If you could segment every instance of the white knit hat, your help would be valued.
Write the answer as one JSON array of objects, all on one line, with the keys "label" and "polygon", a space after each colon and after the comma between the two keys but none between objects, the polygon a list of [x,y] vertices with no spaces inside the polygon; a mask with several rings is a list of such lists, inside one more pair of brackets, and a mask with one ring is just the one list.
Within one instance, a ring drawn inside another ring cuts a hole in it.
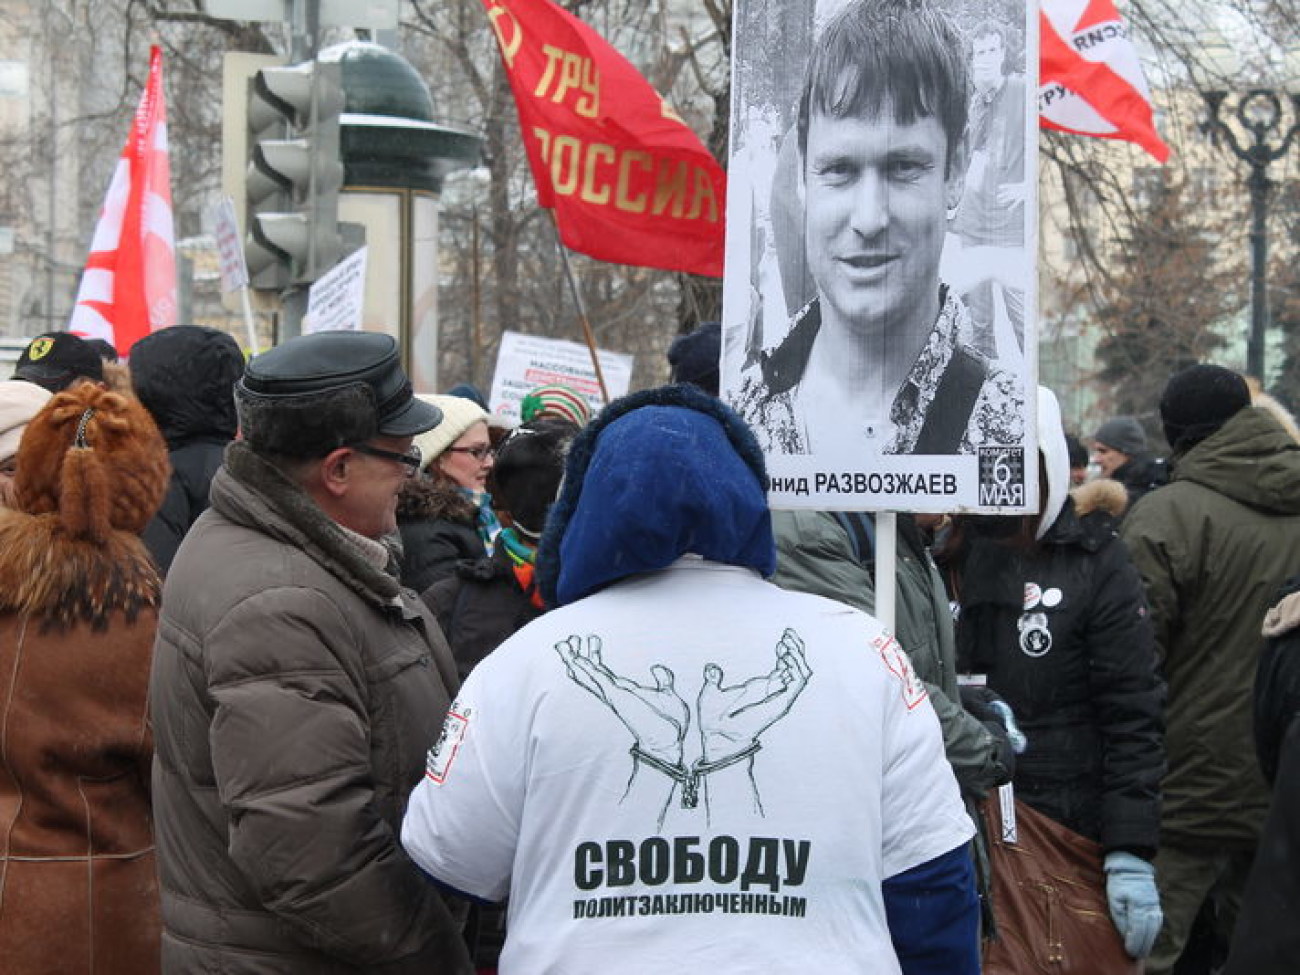
[{"label": "white knit hat", "polygon": [[416,394],[418,398],[434,405],[442,411],[443,420],[432,429],[416,436],[414,442],[422,454],[422,470],[427,470],[434,459],[451,446],[477,422],[489,420],[489,414],[471,400],[457,396]]},{"label": "white knit hat", "polygon": [[31,382],[20,380],[0,381],[0,461],[6,461],[16,455],[26,425],[44,406],[52,396],[51,392]]}]

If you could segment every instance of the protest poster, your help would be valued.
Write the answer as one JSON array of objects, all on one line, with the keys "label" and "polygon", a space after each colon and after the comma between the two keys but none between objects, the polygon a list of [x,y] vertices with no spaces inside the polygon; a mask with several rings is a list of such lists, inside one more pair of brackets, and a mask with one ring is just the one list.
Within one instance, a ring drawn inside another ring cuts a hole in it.
[{"label": "protest poster", "polygon": [[1027,4],[946,0],[736,0],[721,393],[752,426],[766,454],[773,506],[838,510],[1023,512],[1037,509],[1036,381],[1036,136],[1036,36]]}]

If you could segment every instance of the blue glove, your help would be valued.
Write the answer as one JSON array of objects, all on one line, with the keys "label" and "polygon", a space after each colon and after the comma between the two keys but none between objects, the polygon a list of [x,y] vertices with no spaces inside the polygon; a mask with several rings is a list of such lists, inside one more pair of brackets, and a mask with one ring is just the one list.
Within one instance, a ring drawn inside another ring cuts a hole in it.
[{"label": "blue glove", "polygon": [[1149,955],[1162,925],[1163,916],[1152,864],[1128,852],[1115,851],[1105,855],[1105,865],[1108,905],[1112,920],[1123,939],[1126,952],[1136,960]]}]

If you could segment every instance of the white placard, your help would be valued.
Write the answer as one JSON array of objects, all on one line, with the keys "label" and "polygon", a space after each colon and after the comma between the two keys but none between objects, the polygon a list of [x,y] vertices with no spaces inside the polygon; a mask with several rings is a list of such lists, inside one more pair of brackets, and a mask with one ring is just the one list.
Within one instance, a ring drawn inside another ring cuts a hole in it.
[{"label": "white placard", "polygon": [[368,248],[362,247],[346,258],[310,286],[307,311],[302,326],[303,333],[342,330],[360,330],[363,324],[366,266]]},{"label": "white placard", "polygon": [[963,0],[736,0],[721,383],[723,396],[750,423],[766,453],[773,507],[844,510],[1028,512],[1037,509],[1036,371],[1036,101],[1036,6],[1028,3],[977,9]]},{"label": "white placard", "polygon": [[248,284],[249,280],[233,199],[229,196],[223,196],[214,209],[214,230],[218,252],[222,291],[227,293],[236,291]]},{"label": "white placard", "polygon": [[[555,383],[570,387],[586,399],[594,415],[604,405],[588,348],[579,343],[506,331],[502,337],[490,394],[491,411],[516,423],[520,419],[519,405],[525,395],[538,386]],[[634,356],[602,350],[598,350],[602,373],[611,399],[625,395],[630,385]]]}]

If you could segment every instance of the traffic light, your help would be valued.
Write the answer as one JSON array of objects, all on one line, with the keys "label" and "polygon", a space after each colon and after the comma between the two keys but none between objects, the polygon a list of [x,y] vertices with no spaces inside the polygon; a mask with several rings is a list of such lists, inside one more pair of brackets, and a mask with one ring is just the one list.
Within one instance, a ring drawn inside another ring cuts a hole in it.
[{"label": "traffic light", "polygon": [[247,210],[245,252],[252,288],[278,290],[314,281],[345,256],[338,223],[338,196],[344,173],[340,155],[340,116],[344,107],[339,64],[313,61],[296,65],[264,67],[250,78],[247,111],[249,158],[245,184]]}]

